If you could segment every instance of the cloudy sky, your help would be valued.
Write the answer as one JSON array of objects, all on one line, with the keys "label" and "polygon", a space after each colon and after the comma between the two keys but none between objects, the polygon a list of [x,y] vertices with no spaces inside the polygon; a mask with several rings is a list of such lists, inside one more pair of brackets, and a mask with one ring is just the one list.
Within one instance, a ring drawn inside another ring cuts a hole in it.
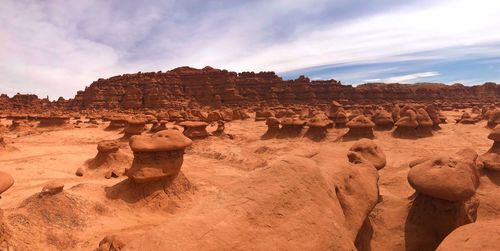
[{"label": "cloudy sky", "polygon": [[0,94],[31,93],[54,99],[60,96],[73,97],[76,92],[100,77],[108,78],[116,74],[164,70],[186,65],[200,68],[207,65],[237,71],[251,71],[272,70],[288,80],[303,74],[313,79],[339,79],[345,84],[358,84],[366,82],[434,82],[474,84],[490,81],[500,82],[500,1],[496,0],[252,0],[245,1],[225,0],[165,0],[159,1],[111,0],[107,1],[97,0],[0,0]]}]

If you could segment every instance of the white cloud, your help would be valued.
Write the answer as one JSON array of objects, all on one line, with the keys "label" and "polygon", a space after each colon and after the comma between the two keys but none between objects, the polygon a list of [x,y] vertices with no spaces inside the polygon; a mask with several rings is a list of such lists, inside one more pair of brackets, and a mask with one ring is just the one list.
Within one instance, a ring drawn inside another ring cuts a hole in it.
[{"label": "white cloud", "polygon": [[416,73],[398,76],[395,76],[387,78],[382,79],[376,78],[378,79],[373,79],[365,80],[365,82],[372,82],[393,83],[407,83],[410,81],[415,81],[424,78],[437,76],[441,75],[437,72],[419,72],[421,73]]},{"label": "white cloud", "polygon": [[[500,46],[486,48],[478,46],[487,43],[500,42],[500,33],[495,32],[500,26],[500,0],[456,0],[426,1],[355,18],[342,20],[331,23],[327,19],[321,24],[304,21],[285,31],[279,26],[274,27],[275,17],[296,11],[304,10],[313,16],[332,2],[324,0],[313,3],[309,1],[279,1],[248,2],[240,8],[214,8],[202,16],[189,17],[198,12],[173,12],[173,6],[182,3],[171,0],[147,6],[139,4],[122,11],[122,5],[133,5],[134,1],[118,1],[113,4],[109,1],[38,1],[4,0],[0,8],[0,22],[4,25],[0,34],[0,89],[13,94],[12,90],[35,93],[41,96],[50,95],[52,99],[60,95],[71,98],[76,91],[100,77],[105,77],[128,72],[164,70],[183,65],[202,67],[206,65],[238,71],[247,70],[270,70],[284,72],[322,65],[394,62],[401,60],[451,58],[472,55],[487,57],[500,57]],[[410,75],[392,77],[397,80],[408,81],[426,77]],[[290,35],[285,38],[268,38],[271,33]],[[348,0],[335,0],[340,9]],[[362,73],[358,76],[369,78],[378,75]],[[435,51],[430,55],[418,55],[424,51]],[[348,75],[332,77],[341,80]],[[449,48],[466,48],[452,51]]]}]

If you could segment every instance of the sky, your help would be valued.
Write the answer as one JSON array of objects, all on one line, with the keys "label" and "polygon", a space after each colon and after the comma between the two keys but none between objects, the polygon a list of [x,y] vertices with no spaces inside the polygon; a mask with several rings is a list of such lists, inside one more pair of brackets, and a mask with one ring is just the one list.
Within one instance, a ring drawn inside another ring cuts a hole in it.
[{"label": "sky", "polygon": [[164,71],[181,66],[203,67],[207,65],[234,71],[274,71],[285,79],[292,79],[304,74],[312,79],[338,79],[344,84],[356,85],[368,82],[405,83],[423,82],[462,83],[466,85],[481,84],[488,81],[500,82],[500,0],[494,0],[232,0],[156,0],[146,1],[124,0],[0,0],[0,94],[31,93],[56,99],[60,96],[70,98],[95,80],[125,73]]}]

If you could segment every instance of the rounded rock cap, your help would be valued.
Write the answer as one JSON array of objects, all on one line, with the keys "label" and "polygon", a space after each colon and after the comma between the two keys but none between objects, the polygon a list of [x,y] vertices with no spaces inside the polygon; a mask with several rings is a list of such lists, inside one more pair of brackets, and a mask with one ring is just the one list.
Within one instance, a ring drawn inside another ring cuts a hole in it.
[{"label": "rounded rock cap", "polygon": [[459,158],[459,156],[449,157],[437,157],[425,160],[417,164],[411,168],[408,174],[408,182],[416,191],[422,193],[431,197],[451,201],[460,201],[465,200],[474,195],[476,189],[474,167],[475,158],[472,156],[464,156]]},{"label": "rounded rock cap", "polygon": [[375,125],[372,121],[365,116],[363,115],[358,115],[346,124],[347,127],[352,128],[373,128]]},{"label": "rounded rock cap", "polygon": [[151,135],[153,136],[143,135],[138,135],[130,137],[130,146],[133,152],[160,152],[180,150],[184,149],[192,144],[192,140],[183,135],[180,131],[176,130],[164,130]]},{"label": "rounded rock cap", "polygon": [[97,146],[97,150],[100,152],[115,152],[119,150],[120,146],[118,142],[114,140],[106,140],[99,142]]},{"label": "rounded rock cap", "polygon": [[186,121],[179,123],[180,126],[187,127],[203,127],[208,126],[208,123],[201,121]]},{"label": "rounded rock cap", "polygon": [[494,220],[490,221],[482,221],[464,225],[451,232],[439,245],[436,250],[439,251],[451,251],[460,250],[464,251],[487,250],[498,250],[500,246],[500,220]]}]

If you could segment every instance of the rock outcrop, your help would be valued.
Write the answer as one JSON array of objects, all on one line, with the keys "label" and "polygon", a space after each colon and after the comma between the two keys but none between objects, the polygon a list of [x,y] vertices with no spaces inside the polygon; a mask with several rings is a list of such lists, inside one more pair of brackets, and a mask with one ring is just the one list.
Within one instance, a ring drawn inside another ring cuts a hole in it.
[{"label": "rock outcrop", "polygon": [[494,220],[492,221],[476,222],[459,227],[449,234],[441,243],[436,250],[439,251],[452,251],[456,250],[469,251],[480,250],[489,251],[498,250],[500,246],[500,220]]},{"label": "rock outcrop", "polygon": [[408,183],[417,191],[411,205],[405,225],[406,239],[406,250],[435,250],[444,238],[456,228],[469,223],[475,222],[477,215],[477,209],[479,205],[479,200],[474,197],[476,189],[479,185],[479,181],[476,164],[477,155],[473,150],[465,149],[452,156],[446,156],[417,161],[411,168],[408,174]]},{"label": "rock outcrop", "polygon": [[[95,81],[82,91],[78,91],[75,97],[69,100],[60,99],[51,102],[47,99],[40,99],[34,95],[18,94],[11,98],[5,95],[0,97],[1,109],[9,110],[16,109],[36,111],[43,111],[47,109],[68,109],[72,110],[91,109],[151,109],[187,107],[191,103],[216,107],[261,104],[272,106],[283,104],[332,104],[332,100],[345,100],[356,103],[363,104],[404,101],[425,102],[486,102],[493,103],[500,99],[500,85],[492,82],[470,87],[459,84],[449,85],[432,83],[402,84],[363,84],[356,87],[349,85],[343,85],[337,80],[312,80],[303,76],[293,80],[284,80],[273,72],[243,72],[239,73],[207,67],[200,69],[188,67],[181,67],[165,72],[156,72],[125,74]],[[338,103],[333,107],[333,111],[338,108]]]}]

